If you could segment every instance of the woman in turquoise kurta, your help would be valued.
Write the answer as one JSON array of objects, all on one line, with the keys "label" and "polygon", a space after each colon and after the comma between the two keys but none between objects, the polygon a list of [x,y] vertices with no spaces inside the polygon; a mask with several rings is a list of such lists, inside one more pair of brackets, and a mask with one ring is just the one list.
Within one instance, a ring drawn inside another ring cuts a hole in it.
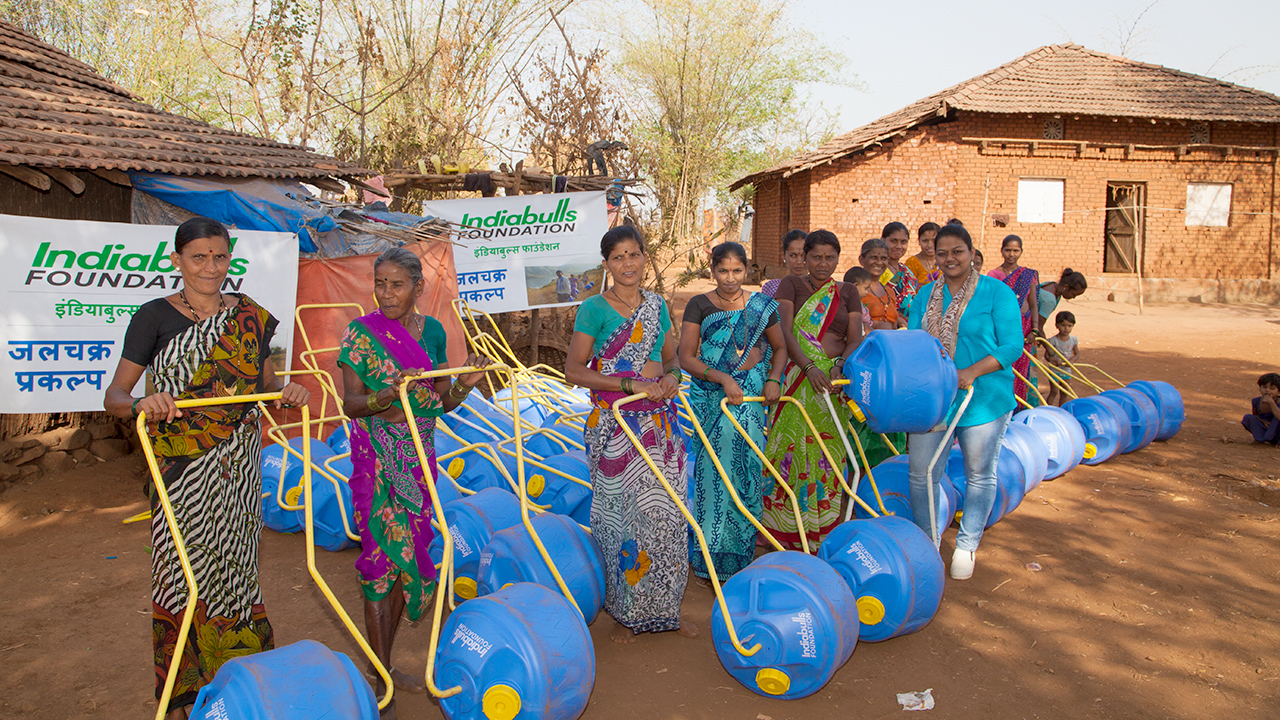
[{"label": "woman in turquoise kurta", "polygon": [[[742,287],[747,271],[746,251],[739,243],[727,242],[717,245],[711,252],[711,273],[718,286],[713,291],[693,297],[685,308],[679,353],[680,364],[691,376],[690,404],[738,497],[754,519],[763,512],[762,462],[720,407],[726,397],[730,412],[759,448],[764,448],[767,411],[760,402],[743,402],[744,397],[764,397],[770,406],[777,401],[786,358],[785,345],[777,312],[778,302],[762,292],[748,294]],[[693,513],[703,531],[718,577],[727,578],[750,564],[754,558],[756,528],[733,501],[704,444],[694,438]],[[696,576],[706,579],[711,575],[699,546],[690,542],[690,565]]]},{"label": "woman in turquoise kurta", "polygon": [[[938,231],[935,247],[936,262],[942,277],[921,289],[914,301],[908,327],[925,330],[938,339],[957,367],[959,394],[946,419],[950,423],[968,387],[973,387],[973,396],[956,425],[955,436],[960,443],[967,481],[963,512],[950,570],[952,579],[963,580],[972,576],[977,549],[996,496],[996,468],[1001,441],[1015,405],[1012,365],[1021,356],[1023,343],[1022,320],[1017,299],[1008,285],[988,276],[982,276],[974,266],[972,241],[964,227],[949,225]],[[939,466],[929,473],[929,463],[936,449],[952,441],[945,429],[911,434],[909,440],[909,472],[912,509],[915,523],[931,536],[928,484],[933,483],[935,503],[940,497],[939,481],[945,474]]]}]

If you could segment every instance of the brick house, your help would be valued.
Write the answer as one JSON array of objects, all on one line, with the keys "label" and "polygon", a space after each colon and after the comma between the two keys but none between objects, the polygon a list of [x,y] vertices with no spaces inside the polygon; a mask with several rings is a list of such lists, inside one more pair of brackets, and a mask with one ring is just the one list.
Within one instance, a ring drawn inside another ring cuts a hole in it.
[{"label": "brick house", "polygon": [[845,242],[841,270],[856,263],[856,248],[889,221],[901,220],[913,229],[925,221],[963,220],[992,268],[1003,236],[1012,233],[1024,238],[1024,263],[1051,280],[1067,265],[1086,274],[1093,287],[1129,299],[1141,278],[1147,299],[1201,298],[1214,301],[1280,301],[1275,244],[1277,232],[1277,162],[1280,157],[1280,97],[1226,82],[1108,55],[1069,44],[1043,47],[991,71],[937,93],[776,166],[736,181],[732,187],[755,186],[752,255],[762,267],[781,265],[780,239],[789,228],[832,230]]}]

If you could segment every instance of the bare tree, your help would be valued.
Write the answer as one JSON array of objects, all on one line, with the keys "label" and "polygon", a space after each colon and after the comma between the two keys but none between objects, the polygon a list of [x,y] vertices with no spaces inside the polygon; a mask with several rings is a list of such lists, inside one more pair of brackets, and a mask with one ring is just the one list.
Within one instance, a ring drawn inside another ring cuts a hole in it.
[{"label": "bare tree", "polygon": [[1152,38],[1159,26],[1148,23],[1144,24],[1144,19],[1159,4],[1161,0],[1154,0],[1131,18],[1122,17],[1118,14],[1113,14],[1115,26],[1107,32],[1102,42],[1105,48],[1122,57],[1136,58],[1141,50]]}]

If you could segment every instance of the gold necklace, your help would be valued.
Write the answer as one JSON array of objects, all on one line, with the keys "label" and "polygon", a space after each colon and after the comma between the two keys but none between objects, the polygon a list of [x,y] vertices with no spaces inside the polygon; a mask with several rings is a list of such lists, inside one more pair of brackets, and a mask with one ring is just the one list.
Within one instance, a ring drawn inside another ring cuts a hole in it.
[{"label": "gold necklace", "polygon": [[[198,322],[201,320],[197,313],[185,296],[185,288],[180,291],[180,297],[183,303],[191,313],[195,321]],[[219,297],[220,307],[218,312],[220,312],[227,309],[223,295],[219,292]],[[208,317],[211,317],[217,312],[215,312]]]}]

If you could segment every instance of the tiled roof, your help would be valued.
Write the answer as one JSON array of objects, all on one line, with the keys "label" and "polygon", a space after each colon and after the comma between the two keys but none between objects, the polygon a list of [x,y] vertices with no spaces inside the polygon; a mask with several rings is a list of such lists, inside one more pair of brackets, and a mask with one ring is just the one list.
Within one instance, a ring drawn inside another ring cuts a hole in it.
[{"label": "tiled roof", "polygon": [[1280,97],[1243,86],[1090,50],[1074,44],[1044,46],[1000,67],[929,96],[869,124],[839,136],[820,147],[761,172],[740,179],[731,186],[731,190],[772,175],[787,176],[863,150],[872,145],[955,110],[986,113],[1044,113],[1202,121],[1280,123]]},{"label": "tiled roof", "polygon": [[10,23],[0,22],[0,163],[41,168],[120,170],[138,170],[180,175],[317,179],[330,176],[347,177],[373,174],[365,169],[293,146],[227,130],[199,121],[159,110],[134,98],[130,93],[101,76],[94,68],[35,38]]}]

